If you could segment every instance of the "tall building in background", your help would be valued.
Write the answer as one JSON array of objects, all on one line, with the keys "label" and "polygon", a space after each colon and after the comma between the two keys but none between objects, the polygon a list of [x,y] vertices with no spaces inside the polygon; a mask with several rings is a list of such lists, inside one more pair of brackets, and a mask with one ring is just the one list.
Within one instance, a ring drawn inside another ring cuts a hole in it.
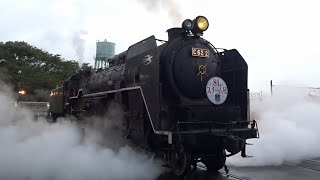
[{"label": "tall building in background", "polygon": [[94,67],[95,69],[104,68],[108,67],[108,60],[114,56],[115,54],[115,43],[109,42],[106,40],[102,41],[97,41],[96,44],[96,52],[95,63]]}]

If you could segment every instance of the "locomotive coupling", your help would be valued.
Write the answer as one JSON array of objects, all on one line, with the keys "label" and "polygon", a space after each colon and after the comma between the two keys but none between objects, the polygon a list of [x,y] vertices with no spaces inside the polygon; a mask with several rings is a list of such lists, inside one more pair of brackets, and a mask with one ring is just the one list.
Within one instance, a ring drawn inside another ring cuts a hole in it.
[{"label": "locomotive coupling", "polygon": [[195,36],[202,36],[204,31],[206,31],[208,29],[209,25],[209,23],[206,17],[202,16],[198,16],[193,20],[187,19],[183,21],[182,26],[183,29],[189,32],[191,31]]},{"label": "locomotive coupling", "polygon": [[236,154],[242,150],[243,146],[245,146],[245,144],[244,140],[236,136],[234,136],[230,135],[230,137],[229,135],[225,142],[225,149],[229,152],[231,153],[227,155],[227,157],[231,156],[235,154]]}]

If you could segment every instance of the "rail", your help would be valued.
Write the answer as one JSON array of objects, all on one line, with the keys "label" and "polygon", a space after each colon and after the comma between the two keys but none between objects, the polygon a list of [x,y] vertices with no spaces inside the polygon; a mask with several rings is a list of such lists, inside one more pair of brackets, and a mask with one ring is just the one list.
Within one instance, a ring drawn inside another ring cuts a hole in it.
[{"label": "rail", "polygon": [[[315,160],[309,159],[305,159],[307,160],[304,160],[298,164],[286,163],[284,165],[293,167],[302,169],[318,173],[320,173],[320,167],[319,169],[320,162]],[[311,166],[310,167],[310,163],[315,165],[317,166]],[[305,164],[308,163],[309,163],[309,164]]]},{"label": "rail", "polygon": [[[219,171],[220,174],[228,178],[228,179],[233,178],[231,179],[244,180],[248,180],[246,178],[237,176],[229,173],[223,172],[221,172]],[[197,164],[197,167],[200,169],[207,170],[206,166],[205,166],[201,164]]]}]

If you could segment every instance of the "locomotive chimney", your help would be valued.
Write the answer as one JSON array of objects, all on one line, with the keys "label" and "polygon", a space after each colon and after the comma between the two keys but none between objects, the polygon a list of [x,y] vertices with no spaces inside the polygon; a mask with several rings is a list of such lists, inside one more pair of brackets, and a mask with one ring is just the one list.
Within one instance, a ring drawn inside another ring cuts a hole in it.
[{"label": "locomotive chimney", "polygon": [[176,38],[183,35],[185,32],[185,30],[181,28],[171,28],[167,30],[168,34],[168,41],[171,41]]}]

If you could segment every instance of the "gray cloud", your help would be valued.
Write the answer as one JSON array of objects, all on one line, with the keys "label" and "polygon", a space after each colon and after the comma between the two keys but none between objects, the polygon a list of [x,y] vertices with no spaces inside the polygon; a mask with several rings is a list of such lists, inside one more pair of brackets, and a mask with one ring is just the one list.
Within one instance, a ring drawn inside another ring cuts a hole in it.
[{"label": "gray cloud", "polygon": [[270,78],[276,81],[294,81],[303,82],[308,86],[318,86],[320,82],[318,76],[319,57],[318,44],[320,37],[318,33],[320,29],[319,23],[315,23],[319,14],[316,0],[311,0],[307,3],[300,1],[283,1],[279,2],[274,0],[254,2],[232,0],[228,1],[202,0],[197,1],[187,0],[183,1],[179,0],[174,1],[166,0],[107,1],[99,0],[92,2],[81,0],[77,1],[71,0],[62,1],[58,0],[39,2],[35,0],[21,1],[13,0],[1,2],[0,10],[1,32],[0,41],[16,40],[25,41],[50,52],[60,54],[67,59],[78,59],[73,39],[80,30],[87,30],[88,34],[84,47],[85,51],[83,59],[87,62],[93,63],[92,58],[95,54],[95,41],[107,39],[117,44],[115,52],[121,52],[125,50],[131,45],[150,35],[155,35],[160,39],[168,38],[164,32],[173,25],[180,26],[182,21],[181,16],[192,19],[198,15],[203,15],[207,17],[210,23],[209,29],[204,33],[204,37],[213,43],[216,47],[227,48],[237,48],[249,65],[249,87],[254,91],[267,90]]}]

